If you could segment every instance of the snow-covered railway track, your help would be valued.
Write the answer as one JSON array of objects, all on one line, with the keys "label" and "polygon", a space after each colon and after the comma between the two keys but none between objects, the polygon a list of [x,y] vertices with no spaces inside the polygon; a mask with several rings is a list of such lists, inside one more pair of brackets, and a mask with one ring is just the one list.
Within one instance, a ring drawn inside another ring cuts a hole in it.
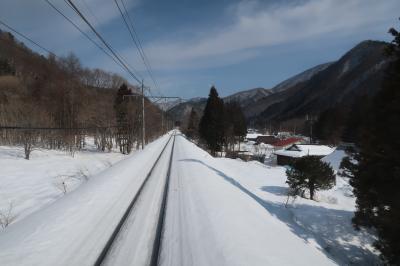
[{"label": "snow-covered railway track", "polygon": [[173,154],[175,139],[175,134],[172,134],[153,165],[128,207],[124,213],[97,259],[94,265],[150,265],[154,266],[158,264],[158,259],[161,248],[162,233],[166,209],[166,205]]}]

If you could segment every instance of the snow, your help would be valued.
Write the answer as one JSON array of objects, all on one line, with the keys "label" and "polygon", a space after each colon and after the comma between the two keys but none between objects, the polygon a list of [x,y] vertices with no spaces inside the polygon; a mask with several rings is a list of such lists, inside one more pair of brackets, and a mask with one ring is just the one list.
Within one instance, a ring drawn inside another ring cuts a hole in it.
[{"label": "snow", "polygon": [[95,260],[142,183],[158,155],[168,139],[167,135],[150,144],[142,151],[137,152],[97,175],[90,178],[88,182],[80,186],[75,190],[37,212],[6,228],[0,236],[0,265],[93,265]]},{"label": "snow", "polygon": [[[224,158],[214,158],[180,135],[176,138],[159,265],[336,265],[379,265],[378,255],[371,245],[375,237],[367,231],[355,231],[351,223],[355,208],[355,201],[347,179],[337,177],[336,185],[332,190],[318,192],[316,201],[301,198],[291,201],[285,208],[287,190],[285,168],[280,166],[272,167],[254,161],[246,162]],[[170,136],[166,135],[147,146],[144,151],[137,152],[91,178],[76,189],[46,207],[7,227],[0,236],[0,265],[92,265],[165,144]],[[106,263],[112,265],[142,265],[148,262],[155,226],[157,208],[167,160],[162,158],[159,170],[155,168],[150,186],[143,190],[144,195],[123,227],[123,234],[118,237],[117,243]],[[337,165],[341,155],[339,150],[324,159],[332,165]]]},{"label": "snow", "polygon": [[334,170],[335,171],[337,172],[339,170],[340,164],[342,160],[346,155],[345,151],[341,149],[335,149],[335,151],[321,159],[323,161],[329,163]]},{"label": "snow", "polygon": [[378,257],[372,247],[373,236],[367,232],[354,230],[350,222],[354,212],[355,201],[347,180],[338,177],[337,185],[331,190],[318,193],[318,202],[300,198],[285,208],[287,186],[286,182],[285,167],[270,167],[255,161],[247,162],[223,158],[213,158],[193,144],[179,137],[176,146],[176,157],[172,174],[161,261],[161,265],[326,265],[337,264],[342,265],[357,264],[378,265]]},{"label": "snow", "polygon": [[40,149],[34,150],[31,154],[30,160],[25,160],[23,148],[12,146],[0,146],[0,212],[4,213],[12,204],[12,216],[15,217],[14,222],[18,222],[30,214],[48,205],[63,196],[62,183],[64,180],[68,193],[86,181],[85,180],[107,168],[126,157],[120,153],[115,151],[109,153],[96,151],[93,143],[93,139],[88,139],[88,143],[85,150],[75,153],[74,157],[65,152],[52,150]]},{"label": "snow", "polygon": [[263,143],[257,144],[256,146],[254,141],[248,141],[244,142],[240,142],[240,148],[238,144],[235,145],[235,150],[240,151],[243,153],[251,155],[257,155],[259,156],[264,155],[265,157],[269,157],[273,154],[274,148],[272,145]]},{"label": "snow", "polygon": [[148,265],[152,254],[152,246],[146,244],[154,242],[155,235],[164,188],[173,142],[170,141],[165,151],[160,158],[159,162],[153,170],[152,175],[149,179],[140,196],[132,211],[132,215],[129,216],[116,240],[117,245],[113,245],[108,255],[102,265]]},{"label": "snow", "polygon": [[308,145],[296,144],[295,146],[300,149],[298,150],[300,151],[294,150],[289,150],[290,148],[283,150],[275,151],[275,155],[280,155],[298,158],[301,157],[309,155],[318,156],[325,156],[332,153],[335,149],[324,145]]},{"label": "snow", "polygon": [[256,133],[247,133],[246,138],[247,139],[255,139],[259,136],[261,136],[264,134]]}]

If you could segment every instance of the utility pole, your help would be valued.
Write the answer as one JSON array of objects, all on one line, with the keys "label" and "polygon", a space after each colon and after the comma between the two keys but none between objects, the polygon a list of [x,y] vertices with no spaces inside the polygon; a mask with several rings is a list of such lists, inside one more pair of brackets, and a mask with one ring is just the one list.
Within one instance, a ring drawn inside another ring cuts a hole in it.
[{"label": "utility pole", "polygon": [[313,124],[315,120],[314,117],[310,115],[310,117],[307,113],[306,118],[306,122],[307,120],[310,124],[310,144],[314,143],[313,142]]},{"label": "utility pole", "polygon": [[142,100],[142,149],[144,149],[145,145],[145,111],[144,107],[145,102],[144,95],[144,87],[143,78],[142,80],[141,86]]}]

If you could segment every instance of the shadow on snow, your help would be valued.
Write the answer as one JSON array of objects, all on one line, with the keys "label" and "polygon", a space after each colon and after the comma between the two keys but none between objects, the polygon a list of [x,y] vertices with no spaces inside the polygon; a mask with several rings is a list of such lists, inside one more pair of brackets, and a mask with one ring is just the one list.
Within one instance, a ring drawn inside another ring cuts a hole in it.
[{"label": "shadow on snow", "polygon": [[[198,163],[201,164],[215,172],[225,180],[239,189],[253,199],[272,215],[276,217],[287,225],[291,231],[301,238],[308,244],[310,239],[314,239],[323,249],[325,255],[340,265],[379,265],[380,263],[377,255],[366,249],[361,248],[366,244],[370,244],[370,237],[368,233],[361,231],[359,232],[354,230],[350,221],[354,213],[349,211],[330,209],[324,207],[301,204],[296,204],[296,209],[300,209],[301,213],[294,214],[291,209],[285,208],[284,203],[276,203],[265,200],[261,198],[243,186],[233,178],[229,176],[217,169],[200,160],[194,159],[184,159],[179,161]],[[286,188],[275,186],[264,186],[262,190],[278,195],[285,195]],[[303,224],[296,218],[307,217],[307,224]],[[359,243],[353,244],[349,243],[357,234]],[[343,221],[349,221],[348,223],[343,223]],[[348,234],[353,231],[355,234]]]},{"label": "shadow on snow", "polygon": [[279,196],[286,196],[288,191],[288,189],[287,187],[275,186],[264,186],[260,188],[263,191]]}]

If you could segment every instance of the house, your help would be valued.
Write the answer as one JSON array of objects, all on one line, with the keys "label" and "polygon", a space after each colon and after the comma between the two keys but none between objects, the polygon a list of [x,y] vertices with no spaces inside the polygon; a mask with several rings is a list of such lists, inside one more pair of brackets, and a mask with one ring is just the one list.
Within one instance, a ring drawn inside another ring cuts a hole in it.
[{"label": "house", "polygon": [[292,138],[280,139],[271,145],[273,145],[275,150],[281,150],[289,147],[295,144],[300,144],[304,142],[305,141],[301,138],[295,137],[290,137]]},{"label": "house", "polygon": [[280,165],[288,165],[298,158],[300,158],[304,156],[316,156],[321,158],[332,153],[335,149],[328,146],[322,145],[299,144],[294,144],[287,148],[287,149],[275,151],[275,153],[274,153],[277,157],[277,164]]},{"label": "house", "polygon": [[246,138],[244,138],[248,141],[256,141],[257,137],[262,136],[262,134],[258,133],[247,133]]},{"label": "house", "polygon": [[265,144],[269,144],[271,145],[280,140],[276,137],[272,135],[259,135],[258,137],[257,135],[255,142],[256,140],[256,144],[264,143]]}]

